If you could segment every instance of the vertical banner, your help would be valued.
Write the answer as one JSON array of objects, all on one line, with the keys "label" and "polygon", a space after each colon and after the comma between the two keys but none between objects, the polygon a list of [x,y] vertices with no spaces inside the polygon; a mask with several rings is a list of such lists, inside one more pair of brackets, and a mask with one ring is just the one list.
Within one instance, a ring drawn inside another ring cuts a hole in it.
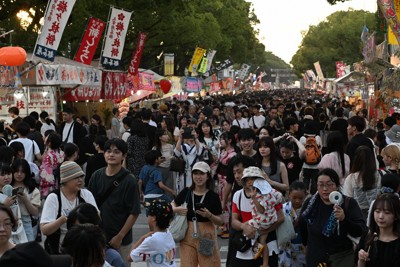
[{"label": "vertical banner", "polygon": [[383,41],[382,43],[376,46],[375,56],[378,58],[385,60],[383,61],[388,61],[388,48],[387,41]]},{"label": "vertical banner", "polygon": [[119,68],[125,41],[125,39],[130,19],[132,13],[122,10],[114,8],[111,8],[111,13],[108,21],[107,30],[105,37],[101,59],[100,63],[104,68],[108,69],[112,69]]},{"label": "vertical banner", "polygon": [[367,63],[370,63],[374,60],[375,56],[375,52],[376,48],[375,43],[375,34],[373,33],[368,39],[366,43],[364,45],[363,51],[362,53],[365,59],[366,64]]},{"label": "vertical banner", "polygon": [[337,78],[339,78],[345,75],[346,73],[346,66],[342,61],[338,61],[337,63],[336,61],[336,74]]},{"label": "vertical banner", "polygon": [[324,76],[320,65],[319,61],[318,61],[314,63],[314,66],[317,74],[319,78],[319,80],[324,80]]},{"label": "vertical banner", "polygon": [[250,67],[250,65],[246,64],[242,64],[241,69],[239,71],[239,79],[243,81],[245,80],[248,74]]},{"label": "vertical banner", "polygon": [[75,56],[74,60],[83,64],[90,65],[97,48],[99,42],[104,30],[105,26],[105,22],[102,21],[96,18],[90,17],[85,33],[83,37],[79,48]]},{"label": "vertical banner", "polygon": [[203,57],[201,61],[200,66],[198,70],[199,73],[206,73],[206,71],[208,60],[206,57]]},{"label": "vertical banner", "polygon": [[34,51],[34,56],[53,62],[55,58],[60,41],[64,30],[76,0],[49,0],[47,8],[44,18],[44,23],[42,27],[41,32],[37,40]]},{"label": "vertical banner", "polygon": [[378,5],[384,16],[387,22],[387,23],[393,31],[394,34],[398,43],[400,43],[400,25],[398,16],[396,13],[396,7],[398,8],[400,4],[400,2],[396,0],[378,0]]},{"label": "vertical banner", "polygon": [[143,52],[144,46],[146,39],[147,38],[146,33],[140,32],[137,45],[135,50],[133,54],[132,53],[132,57],[129,68],[128,69],[128,73],[133,76],[136,76],[138,73],[138,71],[142,54]]},{"label": "vertical banner", "polygon": [[199,66],[200,63],[202,59],[204,54],[206,53],[206,49],[201,48],[197,47],[194,53],[190,64],[189,67],[188,71],[194,73],[198,72]]},{"label": "vertical banner", "polygon": [[[381,10],[378,5],[376,16],[376,31],[379,33],[383,33],[383,34],[387,33],[387,30],[388,26],[384,16]],[[399,17],[400,15],[400,14],[398,15]],[[398,1],[400,0],[395,0]]]},{"label": "vertical banner", "polygon": [[217,51],[215,50],[209,50],[207,53],[207,66],[206,71],[209,72],[210,70],[213,59]]},{"label": "vertical banner", "polygon": [[174,74],[174,54],[166,54],[168,53],[164,54],[164,76],[173,76]]}]

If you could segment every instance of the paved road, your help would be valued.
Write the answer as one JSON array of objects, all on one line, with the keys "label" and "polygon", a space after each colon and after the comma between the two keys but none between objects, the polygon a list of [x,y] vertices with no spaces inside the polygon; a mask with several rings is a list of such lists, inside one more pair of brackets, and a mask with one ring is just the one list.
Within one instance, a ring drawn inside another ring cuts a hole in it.
[{"label": "paved road", "polygon": [[[149,231],[149,226],[148,228],[147,220],[144,211],[142,207],[142,212],[138,219],[133,228],[133,237],[134,243],[143,235]],[[228,240],[219,238],[218,243],[219,243],[220,251],[222,262],[222,266],[226,265],[225,264],[227,254],[228,246]],[[177,261],[176,259],[177,266],[180,266],[179,244],[177,244]],[[132,263],[131,266],[134,267],[143,267],[147,266],[146,263]]]}]

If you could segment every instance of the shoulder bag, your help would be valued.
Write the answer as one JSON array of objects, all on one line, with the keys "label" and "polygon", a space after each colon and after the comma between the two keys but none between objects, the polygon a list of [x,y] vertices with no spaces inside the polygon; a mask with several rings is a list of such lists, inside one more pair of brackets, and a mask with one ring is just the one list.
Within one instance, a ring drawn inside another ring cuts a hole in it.
[{"label": "shoulder bag", "polygon": [[[175,214],[174,218],[170,224],[169,229],[169,230],[172,235],[175,242],[179,242],[185,237],[188,226],[187,221],[187,217],[182,215],[176,214]],[[190,188],[187,193],[185,201],[181,206],[185,208],[187,207],[188,198],[191,191]]]},{"label": "shoulder bag", "polygon": [[[243,231],[237,231],[235,230],[232,237],[232,244],[236,250],[243,253],[250,249],[252,246],[251,241],[252,240],[243,235]],[[239,211],[241,211],[240,204],[241,206],[241,199],[243,191],[242,191],[239,196],[239,200],[238,205]]]},{"label": "shoulder bag", "polygon": [[284,221],[276,230],[276,231],[278,246],[281,247],[287,244],[291,240],[296,237],[296,234],[293,225],[290,215],[283,211],[284,215]]}]

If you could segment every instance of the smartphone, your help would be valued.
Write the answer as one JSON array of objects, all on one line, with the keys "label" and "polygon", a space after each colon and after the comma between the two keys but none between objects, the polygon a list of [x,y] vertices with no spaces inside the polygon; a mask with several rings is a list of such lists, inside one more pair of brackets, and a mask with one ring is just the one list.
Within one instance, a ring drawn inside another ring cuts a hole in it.
[{"label": "smartphone", "polygon": [[17,187],[19,188],[14,188],[12,191],[12,196],[15,196],[20,193],[23,193],[23,187]]},{"label": "smartphone", "polygon": [[203,203],[195,203],[195,210],[200,210],[204,208],[205,208],[205,204]]}]

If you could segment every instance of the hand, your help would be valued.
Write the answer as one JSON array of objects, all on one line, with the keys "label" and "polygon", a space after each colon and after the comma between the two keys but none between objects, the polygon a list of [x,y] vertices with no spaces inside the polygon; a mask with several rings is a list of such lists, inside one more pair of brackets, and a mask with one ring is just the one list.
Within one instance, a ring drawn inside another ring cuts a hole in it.
[{"label": "hand", "polygon": [[143,240],[152,235],[153,233],[154,235],[154,231],[151,231],[147,233],[140,238]]},{"label": "hand", "polygon": [[256,201],[257,192],[256,188],[253,187],[250,192],[250,194],[249,194],[252,200],[255,201]]},{"label": "hand", "polygon": [[243,235],[251,239],[253,239],[255,237],[256,229],[252,226],[246,223],[245,223],[242,225]]},{"label": "hand", "polygon": [[334,207],[334,216],[337,220],[342,221],[345,219],[345,215],[344,211],[339,205],[335,204]]},{"label": "hand", "polygon": [[199,210],[196,210],[196,213],[202,216],[202,217],[210,219],[212,215],[212,214],[207,208],[203,208]]},{"label": "hand", "polygon": [[113,248],[117,250],[121,247],[122,239],[124,238],[120,237],[118,234],[112,238],[109,242],[109,245]]},{"label": "hand", "polygon": [[15,203],[17,196],[9,196],[11,197],[7,197],[3,203],[5,206],[9,207]]},{"label": "hand", "polygon": [[197,139],[198,137],[197,133],[194,129],[192,132],[192,137],[193,135],[194,139]]},{"label": "hand", "polygon": [[24,203],[27,203],[25,202],[29,201],[29,199],[27,195],[23,192],[17,194],[18,200]]},{"label": "hand", "polygon": [[370,260],[369,257],[369,253],[365,251],[362,249],[358,252],[358,256],[359,260],[365,261],[369,261]]},{"label": "hand", "polygon": [[188,209],[181,206],[180,207],[176,207],[174,210],[174,213],[176,213],[180,215],[185,216],[187,215]]}]

